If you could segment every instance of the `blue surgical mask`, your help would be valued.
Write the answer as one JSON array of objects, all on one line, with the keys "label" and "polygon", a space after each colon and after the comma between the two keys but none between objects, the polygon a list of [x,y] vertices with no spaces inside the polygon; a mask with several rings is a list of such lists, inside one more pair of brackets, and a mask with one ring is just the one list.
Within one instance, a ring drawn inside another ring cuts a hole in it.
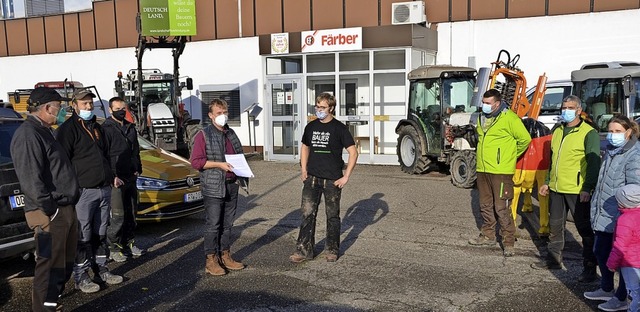
[{"label": "blue surgical mask", "polygon": [[56,121],[57,125],[62,125],[60,124],[64,123],[66,116],[66,110],[65,108],[61,108],[58,113],[57,115],[57,119]]},{"label": "blue surgical mask", "polygon": [[619,133],[615,133],[609,132],[606,137],[608,141],[611,145],[615,147],[619,147],[625,144],[626,140],[624,132]]},{"label": "blue surgical mask", "polygon": [[572,121],[576,118],[576,110],[565,109],[561,111],[561,116],[563,120],[563,121],[568,123]]},{"label": "blue surgical mask", "polygon": [[484,114],[489,114],[493,111],[492,106],[493,105],[488,104],[484,104],[483,102],[482,106],[482,110]]},{"label": "blue surgical mask", "polygon": [[325,119],[328,115],[328,113],[324,111],[316,111],[316,113],[315,113],[317,118],[321,120]]},{"label": "blue surgical mask", "polygon": [[93,111],[85,110],[80,110],[79,114],[78,114],[80,118],[82,118],[84,120],[90,120],[94,116]]}]

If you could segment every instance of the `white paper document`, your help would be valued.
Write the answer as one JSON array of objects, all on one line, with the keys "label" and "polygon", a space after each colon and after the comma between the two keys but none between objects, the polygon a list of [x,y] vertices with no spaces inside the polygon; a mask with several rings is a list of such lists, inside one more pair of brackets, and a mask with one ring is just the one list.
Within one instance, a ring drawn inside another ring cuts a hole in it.
[{"label": "white paper document", "polygon": [[225,158],[228,163],[233,167],[232,170],[236,175],[242,177],[253,178],[254,176],[245,158],[244,154],[225,154]]}]

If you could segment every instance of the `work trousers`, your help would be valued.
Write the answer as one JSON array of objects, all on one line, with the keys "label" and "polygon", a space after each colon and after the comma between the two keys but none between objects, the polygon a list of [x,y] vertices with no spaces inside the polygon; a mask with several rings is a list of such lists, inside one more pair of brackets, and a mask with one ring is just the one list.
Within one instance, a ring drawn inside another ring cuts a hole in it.
[{"label": "work trousers", "polygon": [[59,206],[53,221],[40,210],[24,212],[28,226],[35,231],[36,261],[33,281],[32,300],[32,310],[36,312],[45,311],[55,311],[58,305],[58,299],[64,290],[64,286],[72,274],[78,235],[78,224],[74,208],[74,206]]},{"label": "work trousers", "polygon": [[204,248],[205,256],[212,255],[219,255],[221,251],[230,250],[231,241],[230,240],[231,231],[236,215],[238,195],[239,185],[234,182],[232,183],[226,183],[226,190],[224,198],[213,197],[205,195],[203,196],[205,208],[205,217]]},{"label": "work trousers", "polygon": [[503,246],[508,247],[513,247],[515,243],[515,223],[512,216],[510,203],[513,197],[513,175],[503,174],[477,173],[477,186],[479,195],[480,211],[483,221],[481,229],[481,233],[489,239],[495,239],[496,235],[496,224],[500,223],[500,235],[502,238]]},{"label": "work trousers", "polygon": [[111,186],[106,186],[99,188],[82,188],[80,198],[76,206],[76,212],[80,228],[80,236],[78,242],[74,272],[74,276],[76,283],[82,279],[89,268],[93,269],[94,275],[107,271],[106,264],[109,255],[109,251],[107,239],[107,230],[110,214]]},{"label": "work trousers", "polygon": [[594,236],[590,222],[590,202],[580,202],[578,194],[566,194],[550,191],[549,200],[550,198],[550,218],[549,222],[550,230],[549,243],[547,247],[548,251],[547,258],[561,265],[562,261],[562,253],[565,243],[565,235],[566,221],[568,210],[572,213],[577,230],[582,239],[583,249],[583,267],[594,266],[597,262],[593,251],[594,241]]},{"label": "work trousers", "polygon": [[107,232],[111,250],[121,250],[130,244],[134,239],[134,231],[137,225],[135,217],[137,212],[138,202],[138,193],[135,181],[135,176],[124,182],[126,183],[118,188],[112,188],[111,193],[111,210],[110,221]]},{"label": "work trousers", "polygon": [[340,215],[340,209],[341,189],[334,185],[335,180],[325,179],[309,175],[305,181],[303,186],[301,207],[302,211],[302,221],[296,247],[298,253],[309,259],[314,257],[315,236],[316,222],[319,204],[322,196],[324,195],[326,215],[326,243],[324,248],[327,252],[338,255],[339,253],[341,222]]},{"label": "work trousers", "polygon": [[[610,233],[595,231],[594,236],[595,237],[594,244],[594,252],[601,275],[600,285],[602,290],[609,291],[614,290],[614,273],[609,270],[606,264],[613,246],[613,233]],[[618,299],[622,301],[626,300],[627,292],[624,279],[621,274],[619,277],[619,284],[615,294]]]}]

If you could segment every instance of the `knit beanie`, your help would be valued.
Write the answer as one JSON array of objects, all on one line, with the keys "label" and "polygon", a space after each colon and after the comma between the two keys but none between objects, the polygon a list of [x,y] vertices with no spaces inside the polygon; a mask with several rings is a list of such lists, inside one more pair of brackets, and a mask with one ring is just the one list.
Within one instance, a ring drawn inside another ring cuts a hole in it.
[{"label": "knit beanie", "polygon": [[615,197],[619,205],[624,208],[631,208],[640,207],[640,185],[633,184],[629,184],[623,186],[616,191]]}]

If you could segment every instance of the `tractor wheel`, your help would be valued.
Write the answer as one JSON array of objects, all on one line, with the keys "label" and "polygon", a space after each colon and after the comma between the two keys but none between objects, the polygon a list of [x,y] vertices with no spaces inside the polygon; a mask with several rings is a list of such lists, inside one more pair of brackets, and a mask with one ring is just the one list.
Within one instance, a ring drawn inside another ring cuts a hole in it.
[{"label": "tractor wheel", "polygon": [[450,167],[451,180],[453,185],[460,188],[470,188],[474,187],[476,180],[476,153],[472,150],[456,151],[451,158]]},{"label": "tractor wheel", "polygon": [[430,161],[426,156],[422,155],[421,148],[422,144],[421,139],[414,127],[410,126],[404,126],[400,128],[397,147],[397,153],[399,162],[403,171],[410,174],[419,174],[426,171],[430,162]]}]

